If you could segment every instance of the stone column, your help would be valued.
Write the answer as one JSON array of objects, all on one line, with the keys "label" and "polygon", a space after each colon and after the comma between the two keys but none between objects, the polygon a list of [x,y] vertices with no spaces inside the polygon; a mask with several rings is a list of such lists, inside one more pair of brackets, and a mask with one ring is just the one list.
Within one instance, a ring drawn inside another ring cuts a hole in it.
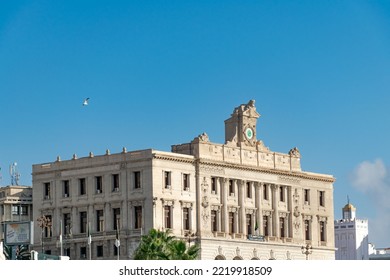
[{"label": "stone column", "polygon": [[262,186],[263,184],[259,182],[256,182],[255,185],[255,205],[257,209],[256,214],[255,226],[257,221],[258,229],[258,234],[263,235],[264,235],[263,228],[263,219],[261,203],[262,199]]},{"label": "stone column", "polygon": [[273,219],[272,236],[280,237],[279,227],[279,223],[278,204],[278,197],[279,185],[272,185],[271,189],[272,197],[272,203],[273,215]]},{"label": "stone column", "polygon": [[227,182],[228,184],[228,179],[226,178],[220,178],[221,187],[222,203],[221,219],[222,221],[222,231],[226,233],[228,233],[229,229],[228,230],[229,224],[229,220],[227,203],[228,187]]},{"label": "stone column", "polygon": [[237,184],[238,186],[238,194],[239,214],[239,229],[238,233],[243,233],[245,236],[246,234],[246,228],[245,223],[246,225],[245,208],[245,191],[246,181],[244,180],[238,180]]}]

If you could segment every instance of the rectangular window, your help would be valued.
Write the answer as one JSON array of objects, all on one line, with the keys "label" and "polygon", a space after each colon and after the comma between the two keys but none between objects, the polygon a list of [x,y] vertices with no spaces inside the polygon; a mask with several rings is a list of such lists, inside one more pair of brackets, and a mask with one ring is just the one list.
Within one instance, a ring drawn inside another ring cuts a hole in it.
[{"label": "rectangular window", "polygon": [[63,251],[64,255],[65,256],[69,256],[70,258],[70,248],[65,248],[63,249],[64,253]]},{"label": "rectangular window", "polygon": [[264,200],[268,200],[268,187],[265,183],[263,186],[263,198]]},{"label": "rectangular window", "polygon": [[87,231],[87,212],[83,211],[81,212],[79,212],[80,222],[80,233],[86,233]]},{"label": "rectangular window", "polygon": [[186,230],[190,230],[189,208],[185,207],[183,209],[183,229]]},{"label": "rectangular window", "polygon": [[233,212],[229,212],[229,232],[230,234],[235,233],[235,219],[234,214]]},{"label": "rectangular window", "polygon": [[167,171],[165,171],[164,174],[164,186],[166,189],[170,189],[171,187],[171,172]]},{"label": "rectangular window", "polygon": [[113,208],[113,222],[114,220],[113,226],[113,230],[117,230],[118,229],[119,231],[120,227],[120,208]]},{"label": "rectangular window", "polygon": [[114,192],[119,191],[119,174],[113,174],[112,177],[112,184],[113,190]]},{"label": "rectangular window", "polygon": [[190,188],[189,181],[189,174],[183,174],[183,190],[188,191],[189,191],[189,186]]},{"label": "rectangular window", "polygon": [[283,186],[281,186],[279,187],[280,201],[283,202],[285,201],[285,196],[284,191],[285,191]]},{"label": "rectangular window", "polygon": [[141,172],[139,171],[135,171],[134,173],[133,171],[134,179],[134,189],[140,189],[141,187]]},{"label": "rectangular window", "polygon": [[44,185],[44,199],[51,199],[51,193],[50,182],[45,182]]},{"label": "rectangular window", "polygon": [[304,204],[306,205],[310,205],[310,190],[308,189],[304,189]]},{"label": "rectangular window", "polygon": [[213,232],[217,232],[218,231],[217,226],[217,212],[216,210],[212,210],[211,213],[211,228]]},{"label": "rectangular window", "polygon": [[134,226],[135,229],[141,229],[142,227],[142,206],[134,206],[135,223]]},{"label": "rectangular window", "polygon": [[103,210],[96,210],[96,228],[97,232],[101,232],[104,231],[104,214]]},{"label": "rectangular window", "polygon": [[97,245],[96,247],[97,257],[103,257],[103,245]]},{"label": "rectangular window", "polygon": [[12,205],[12,215],[19,215],[20,212],[18,211],[20,210],[19,205]]},{"label": "rectangular window", "polygon": [[86,195],[86,179],[84,178],[79,178],[79,194],[82,195]]},{"label": "rectangular window", "polygon": [[268,216],[263,216],[263,232],[265,236],[269,236],[269,229]]},{"label": "rectangular window", "polygon": [[21,205],[20,207],[21,215],[27,216],[28,215],[28,211],[29,207],[28,205]]},{"label": "rectangular window", "polygon": [[324,221],[320,221],[320,241],[325,242],[326,240],[326,236],[325,223]]},{"label": "rectangular window", "polygon": [[230,196],[234,196],[234,184],[233,180],[229,180],[229,194]]},{"label": "rectangular window", "polygon": [[164,218],[165,228],[171,228],[171,206],[164,206]]},{"label": "rectangular window", "polygon": [[319,191],[319,205],[321,206],[325,206],[325,192],[323,191]]},{"label": "rectangular window", "polygon": [[102,185],[102,176],[96,176],[95,179],[95,185],[96,193],[98,194],[102,193],[103,188]]},{"label": "rectangular window", "polygon": [[67,213],[63,214],[63,233],[66,235],[70,235],[71,233],[71,215],[70,213]]},{"label": "rectangular window", "polygon": [[310,235],[310,222],[309,220],[305,220],[304,222],[305,236],[305,240],[311,240]]},{"label": "rectangular window", "polygon": [[87,248],[83,246],[84,247],[80,247],[80,259],[85,259],[87,258],[86,253],[87,255]]},{"label": "rectangular window", "polygon": [[252,198],[252,189],[251,184],[250,182],[246,182],[246,194],[247,198]]},{"label": "rectangular window", "polygon": [[63,190],[63,197],[69,197],[70,191],[69,184],[69,180],[64,180],[63,182],[62,180]]},{"label": "rectangular window", "polygon": [[250,214],[246,214],[246,218],[247,232],[248,236],[250,234],[252,234],[252,215]]},{"label": "rectangular window", "polygon": [[217,179],[215,177],[211,177],[211,190],[213,194],[217,194]]},{"label": "rectangular window", "polygon": [[279,220],[280,236],[282,238],[286,237],[285,236],[285,219],[282,217],[280,217]]}]

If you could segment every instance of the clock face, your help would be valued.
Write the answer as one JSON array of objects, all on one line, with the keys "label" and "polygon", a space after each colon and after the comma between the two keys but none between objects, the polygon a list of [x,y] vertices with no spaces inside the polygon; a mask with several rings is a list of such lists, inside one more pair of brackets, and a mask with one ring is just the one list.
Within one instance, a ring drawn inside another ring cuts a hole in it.
[{"label": "clock face", "polygon": [[246,127],[245,134],[246,136],[249,140],[253,138],[254,134],[252,129],[248,127],[247,129]]}]

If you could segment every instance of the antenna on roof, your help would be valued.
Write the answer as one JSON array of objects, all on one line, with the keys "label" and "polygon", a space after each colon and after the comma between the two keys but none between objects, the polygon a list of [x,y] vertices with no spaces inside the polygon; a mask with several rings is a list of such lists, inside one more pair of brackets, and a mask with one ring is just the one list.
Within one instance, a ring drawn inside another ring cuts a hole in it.
[{"label": "antenna on roof", "polygon": [[351,203],[350,202],[348,194],[347,197],[347,204]]},{"label": "antenna on roof", "polygon": [[15,162],[11,164],[9,170],[11,178],[11,185],[19,185],[19,180],[21,175],[20,174],[17,170],[17,163]]}]

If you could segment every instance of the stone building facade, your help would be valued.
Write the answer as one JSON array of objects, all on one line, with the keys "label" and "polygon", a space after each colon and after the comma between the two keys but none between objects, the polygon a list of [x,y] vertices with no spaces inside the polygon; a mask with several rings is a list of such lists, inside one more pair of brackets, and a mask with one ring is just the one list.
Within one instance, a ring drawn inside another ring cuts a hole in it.
[{"label": "stone building facade", "polygon": [[[170,228],[175,236],[199,243],[201,247],[200,259],[305,259],[301,246],[312,245],[311,259],[334,259],[333,196],[334,176],[301,171],[299,149],[294,148],[285,154],[270,151],[257,137],[256,124],[260,116],[256,110],[254,100],[235,108],[230,118],[225,121],[225,144],[212,143],[205,132],[189,143],[172,146],[171,152],[156,151],[152,149],[128,152],[125,148],[121,153],[96,156],[92,154],[84,158],[74,157],[70,160],[33,165],[34,219],[43,216],[49,217],[53,221],[50,229],[35,227],[35,244],[39,249],[41,232],[48,252],[57,253],[61,223],[64,230],[63,240],[64,253],[75,259],[87,258],[91,247],[91,259],[116,259],[118,252],[115,246],[115,235],[118,227],[121,242],[120,259],[130,259],[140,239],[140,235],[148,232],[151,228],[162,229]],[[87,241],[88,227],[93,235],[90,248]]]},{"label": "stone building facade", "polygon": [[31,222],[33,214],[32,205],[32,190],[31,186],[20,186],[8,185],[10,186],[0,187],[0,241],[3,241],[5,238],[4,234],[5,230],[5,223],[10,222]]}]

